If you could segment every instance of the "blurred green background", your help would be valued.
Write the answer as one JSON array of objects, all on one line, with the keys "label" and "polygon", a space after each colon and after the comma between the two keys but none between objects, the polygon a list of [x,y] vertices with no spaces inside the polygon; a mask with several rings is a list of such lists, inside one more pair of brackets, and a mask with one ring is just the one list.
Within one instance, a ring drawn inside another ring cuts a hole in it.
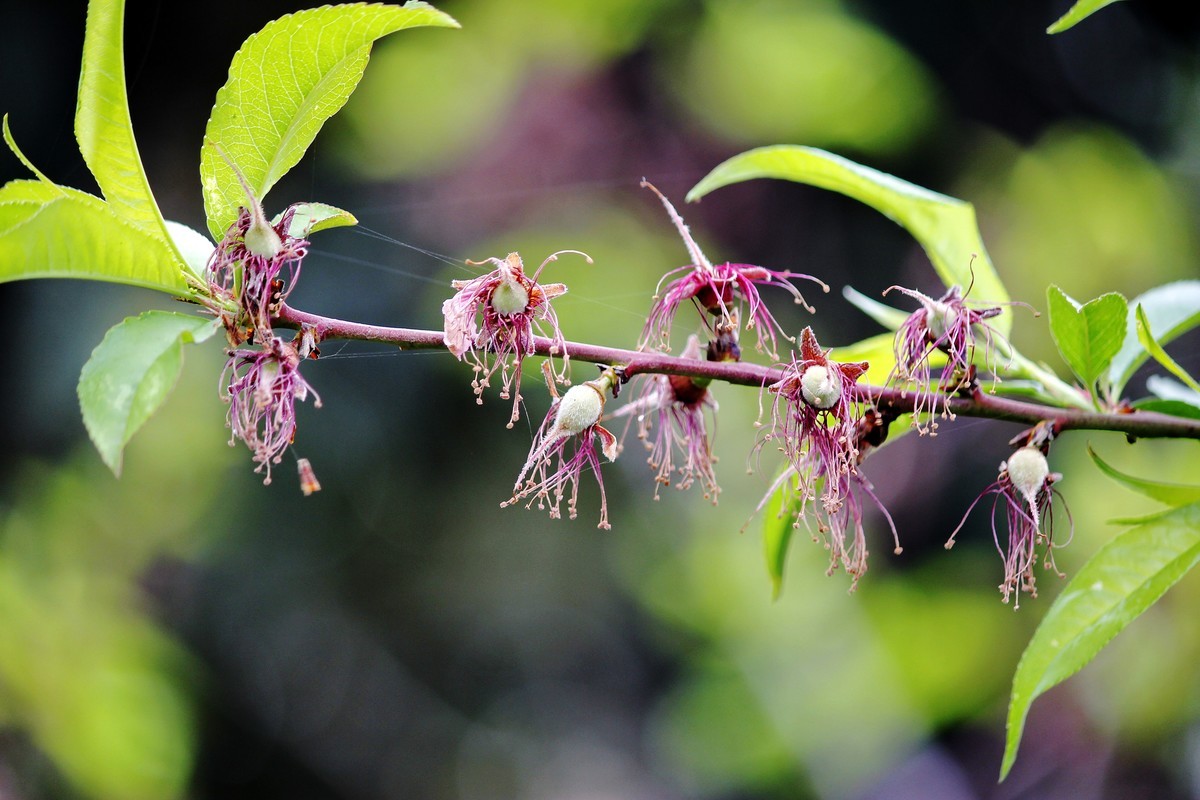
[{"label": "blurred green background", "polygon": [[[975,495],[993,479],[1017,426],[958,419],[932,440],[907,436],[872,457],[866,471],[896,519],[906,551],[898,558],[873,518],[871,570],[851,596],[845,576],[825,577],[826,553],[802,536],[793,545],[783,597],[772,603],[754,510],[777,464],[748,461],[758,404],[754,391],[717,386],[720,506],[672,489],[658,502],[636,445],[606,471],[613,531],[598,532],[595,487],[585,486],[578,521],[553,521],[535,510],[500,509],[548,402],[531,367],[523,422],[507,431],[508,405],[493,395],[476,407],[466,367],[446,356],[330,342],[304,372],[325,403],[301,408],[296,454],[312,460],[325,490],[305,499],[286,478],[263,488],[243,448],[228,448],[217,384],[221,346],[192,347],[180,387],[129,449],[120,481],[108,474],[86,441],[73,393],[79,369],[108,326],[163,299],[138,290],[64,281],[0,285],[9,343],[0,418],[0,798],[831,798],[1200,797],[1198,578],[1188,578],[1079,676],[1035,703],[1016,770],[996,786],[1008,684],[1022,647],[1061,584],[1048,574],[1017,614],[995,592],[1003,574],[984,511],[976,511],[949,554],[942,545]],[[544,273],[572,290],[555,304],[568,339],[634,346],[656,280],[687,257],[657,201],[637,185],[644,175],[677,202],[709,257],[813,273],[835,286],[810,320],[777,293],[767,297],[790,332],[811,322],[825,345],[846,344],[878,330],[839,297],[844,283],[872,295],[894,283],[937,291],[929,263],[904,232],[869,209],[815,189],[766,181],[727,188],[683,209],[683,193],[722,158],[763,143],[813,144],[976,204],[986,243],[1013,296],[1041,308],[1049,281],[1082,300],[1113,289],[1131,296],[1172,278],[1197,277],[1199,12],[1162,3],[1119,3],[1054,39],[1043,32],[1069,2],[666,0],[445,2],[464,29],[406,31],[378,44],[360,90],[265,205],[320,199],[353,211],[363,228],[318,233],[294,306],[378,324],[436,327],[449,280],[473,273],[452,263],[521,251],[530,267],[559,248],[586,250],[595,265],[564,257]],[[147,169],[165,215],[203,229],[197,153],[212,98],[239,43],[270,19],[304,6],[282,2],[180,4],[130,0],[126,50],[134,119]],[[10,4],[0,34],[0,104],[25,152],[57,181],[94,190],[70,134],[85,3]],[[1150,509],[1090,467],[1086,442],[1124,471],[1182,481],[1200,477],[1196,443],[1126,445],[1119,436],[1072,434],[1052,456],[1076,529],[1057,562],[1070,574],[1117,530],[1105,521]],[[1061,369],[1041,318],[1018,312],[1017,345]],[[1173,348],[1185,367],[1200,369],[1195,336]],[[0,178],[20,175],[15,159],[0,159]]]}]

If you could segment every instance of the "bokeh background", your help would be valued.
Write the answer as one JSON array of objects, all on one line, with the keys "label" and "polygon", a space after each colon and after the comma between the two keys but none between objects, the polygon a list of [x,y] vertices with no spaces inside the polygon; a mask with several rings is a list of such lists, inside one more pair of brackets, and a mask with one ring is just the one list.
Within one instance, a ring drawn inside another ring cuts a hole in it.
[{"label": "bokeh background", "polygon": [[[217,384],[221,345],[192,348],[175,395],[130,446],[120,481],[106,471],[86,440],[73,391],[80,368],[107,328],[138,310],[172,305],[145,291],[72,281],[0,285],[7,338],[0,422],[0,798],[655,798],[1179,798],[1200,796],[1200,630],[1193,621],[1200,580],[1188,578],[1078,676],[1036,702],[1013,776],[996,785],[1009,681],[1022,647],[1062,583],[1049,574],[1016,614],[995,592],[1003,572],[982,512],[969,521],[952,553],[941,547],[974,496],[992,480],[1016,426],[959,419],[933,440],[902,437],[866,465],[899,527],[906,550],[898,558],[873,518],[871,570],[852,596],[845,575],[825,576],[826,552],[802,537],[793,544],[783,596],[772,602],[755,509],[777,464],[748,462],[758,404],[754,391],[717,386],[720,505],[670,489],[659,502],[635,441],[606,473],[613,530],[597,531],[596,492],[586,487],[577,521],[553,521],[537,510],[500,509],[548,400],[528,375],[526,415],[510,432],[505,401],[474,405],[467,368],[447,356],[331,342],[305,371],[325,405],[302,407],[295,453],[312,459],[325,490],[305,499],[287,473],[264,488],[243,448],[228,448]],[[464,29],[404,31],[378,44],[360,90],[266,203],[269,212],[301,199],[326,201],[355,212],[363,227],[318,234],[294,306],[379,324],[436,327],[449,280],[471,274],[460,262],[519,250],[531,263],[562,247],[590,252],[594,266],[564,257],[545,276],[572,288],[556,305],[569,339],[633,346],[658,277],[687,258],[659,204],[637,184],[645,175],[676,200],[718,161],[755,145],[816,145],[976,204],[986,243],[1013,296],[1041,307],[1049,281],[1082,300],[1113,289],[1131,296],[1170,279],[1196,276],[1200,154],[1199,13],[1189,4],[1121,2],[1057,38],[1043,33],[1068,1],[604,0],[445,1]],[[871,295],[894,283],[937,290],[928,261],[903,231],[863,205],[805,186],[763,181],[724,189],[682,210],[710,257],[814,273],[835,286],[811,319],[772,295],[789,331],[811,322],[825,345],[850,343],[878,330],[839,297],[845,283]],[[197,154],[212,99],[241,40],[297,2],[129,2],[126,49],[135,128],[152,185],[167,216],[203,229]],[[5,3],[0,36],[0,102],[24,151],[55,180],[94,191],[71,136],[84,2]],[[1183,481],[1200,476],[1196,443],[1128,445],[1118,436],[1079,433],[1057,443],[1052,459],[1076,527],[1058,562],[1070,574],[1117,530],[1105,521],[1148,507],[1097,475],[1083,453],[1087,441],[1125,471]],[[1016,344],[1061,369],[1042,319],[1018,312]],[[1197,369],[1195,338],[1174,352]],[[20,176],[19,163],[1,156],[0,178]]]}]

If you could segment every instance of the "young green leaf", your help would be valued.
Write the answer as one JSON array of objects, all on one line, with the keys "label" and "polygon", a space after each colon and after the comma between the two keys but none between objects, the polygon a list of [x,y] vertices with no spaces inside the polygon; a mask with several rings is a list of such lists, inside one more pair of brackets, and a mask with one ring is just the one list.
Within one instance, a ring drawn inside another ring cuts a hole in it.
[{"label": "young green leaf", "polygon": [[908,319],[910,313],[887,305],[867,296],[848,285],[843,287],[843,295],[845,299],[869,317],[887,329],[895,331]]},{"label": "young green leaf", "polygon": [[[931,191],[825,151],[810,147],[780,145],[754,149],[732,157],[716,167],[687,194],[687,201],[696,201],[717,188],[755,178],[777,178],[803,183],[838,192],[871,206],[908,230],[921,245],[946,286],[971,287],[971,298],[991,304],[1005,303],[1009,297],[985,250],[976,221],[974,208],[970,203]],[[988,322],[1004,336],[1011,328],[1011,315],[1006,313]]]},{"label": "young green leaf", "polygon": [[1139,410],[1149,411],[1193,419],[1200,419],[1200,393],[1192,397],[1192,403],[1173,399],[1145,398],[1133,402],[1132,407]]},{"label": "young green leaf", "polygon": [[1157,361],[1179,379],[1183,383],[1195,392],[1200,393],[1200,384],[1169,355],[1155,338],[1144,310],[1139,306],[1136,310],[1136,324],[1139,341],[1143,348]]},{"label": "young green leaf", "polygon": [[126,88],[123,43],[124,0],[90,0],[88,8],[75,122],[75,134],[84,160],[114,211],[138,228],[167,239],[161,216],[144,171],[132,129]]},{"label": "young green leaf", "polygon": [[216,332],[214,320],[202,317],[158,311],[148,311],[136,317],[130,317],[110,329],[83,368],[77,390],[86,429],[105,463],[119,477],[124,446],[165,400],[182,370],[183,343],[201,341]]},{"label": "young green leaf", "polygon": [[1127,313],[1127,301],[1119,293],[1109,293],[1081,305],[1067,295],[1058,286],[1051,284],[1047,290],[1051,333],[1062,356],[1084,386],[1090,388],[1109,366],[1112,359],[1120,349],[1124,338]]},{"label": "young green leaf", "polygon": [[115,212],[111,206],[93,195],[37,180],[17,180],[0,187],[0,282],[23,279],[56,277],[100,280],[139,286],[185,296],[187,291],[174,251],[163,239],[137,227]]},{"label": "young green leaf", "polygon": [[1160,345],[1165,346],[1177,337],[1200,324],[1200,280],[1179,281],[1153,288],[1130,301],[1124,343],[1120,351],[1114,358],[1107,377],[1113,397],[1119,396],[1130,378],[1149,356],[1139,340],[1134,309],[1141,307]]},{"label": "young green leaf", "polygon": [[1100,470],[1119,483],[1136,492],[1160,502],[1176,507],[1200,501],[1200,486],[1152,481],[1135,477],[1119,471],[1104,461],[1089,445],[1088,450],[1089,455]]},{"label": "young green leaf", "polygon": [[[294,206],[294,212],[288,231],[289,235],[298,238],[305,238],[313,233],[332,228],[357,225],[358,221],[351,213],[324,203],[309,202],[311,203],[299,203]],[[272,220],[272,225],[277,225],[282,217],[282,213]]]},{"label": "young green leaf", "polygon": [[247,200],[233,169],[211,144],[219,145],[245,177],[255,198],[261,202],[279,179],[299,161],[327,119],[339,111],[362,78],[374,40],[396,31],[417,26],[459,27],[453,19],[424,2],[409,2],[402,6],[361,3],[316,8],[287,15],[268,24],[244,43],[232,61],[227,83],[219,90],[206,130],[206,144],[201,153],[201,178],[209,231],[219,240]]},{"label": "young green leaf", "polygon": [[778,486],[772,493],[765,509],[763,535],[763,552],[767,570],[772,586],[772,599],[778,599],[782,592],[787,555],[795,528],[798,497],[784,488],[784,484],[792,480],[796,473],[788,466],[777,481]]},{"label": "young green leaf", "polygon": [[1096,12],[1119,0],[1079,0],[1061,17],[1046,29],[1047,34],[1057,34],[1069,29]]},{"label": "young green leaf", "polygon": [[1200,504],[1192,503],[1149,520],[1111,540],[1076,574],[1048,611],[1023,654],[1016,671],[1008,715],[1006,744],[1000,775],[1002,781],[1014,764],[1028,711],[1034,699],[1081,669],[1118,633],[1141,614],[1200,561]]}]

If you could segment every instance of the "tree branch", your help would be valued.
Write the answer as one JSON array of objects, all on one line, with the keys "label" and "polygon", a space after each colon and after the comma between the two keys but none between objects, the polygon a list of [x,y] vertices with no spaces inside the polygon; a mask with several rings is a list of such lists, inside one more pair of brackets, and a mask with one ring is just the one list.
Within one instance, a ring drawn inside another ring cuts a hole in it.
[{"label": "tree branch", "polygon": [[[1181,438],[1200,439],[1200,421],[1155,412],[1135,411],[1108,413],[1055,407],[990,394],[977,388],[970,397],[957,396],[947,399],[946,408],[956,416],[987,418],[1035,425],[1042,422],[1051,423],[1056,433],[1074,429],[1124,432],[1129,438]],[[574,359],[613,366],[622,366],[627,377],[654,373],[702,378],[762,388],[780,380],[783,375],[782,369],[741,362],[713,362],[567,341],[567,354]],[[369,325],[312,314],[282,304],[275,321],[281,327],[314,329],[320,341],[332,338],[380,342],[397,346],[402,349],[445,349],[443,333],[439,331]],[[901,413],[912,412],[915,392],[861,384],[856,387],[858,399]],[[534,337],[534,354],[549,357],[553,340],[542,337]]]}]

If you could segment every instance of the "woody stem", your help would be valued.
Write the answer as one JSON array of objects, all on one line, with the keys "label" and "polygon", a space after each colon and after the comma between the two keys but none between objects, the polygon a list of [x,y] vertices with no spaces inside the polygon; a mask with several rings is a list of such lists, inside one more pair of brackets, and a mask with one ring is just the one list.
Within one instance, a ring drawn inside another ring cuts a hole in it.
[{"label": "woody stem", "polygon": [[[1074,429],[1124,432],[1129,438],[1187,438],[1200,440],[1200,421],[1153,412],[1133,411],[1112,413],[1059,407],[994,395],[976,389],[970,396],[947,397],[946,409],[955,415],[1003,420],[1035,425],[1041,422],[1052,423],[1056,432]],[[722,381],[733,384],[766,387],[780,380],[784,374],[782,369],[741,362],[709,361],[567,341],[566,348],[571,358],[605,365],[622,367],[626,378],[641,374],[663,374]],[[319,340],[342,339],[379,342],[405,349],[446,349],[442,331],[379,326],[336,319],[298,310],[282,304],[274,322],[281,327],[312,328]],[[912,412],[916,398],[915,392],[868,385],[857,385],[856,399],[901,413]],[[555,343],[550,338],[534,337],[532,354],[548,357]]]}]

